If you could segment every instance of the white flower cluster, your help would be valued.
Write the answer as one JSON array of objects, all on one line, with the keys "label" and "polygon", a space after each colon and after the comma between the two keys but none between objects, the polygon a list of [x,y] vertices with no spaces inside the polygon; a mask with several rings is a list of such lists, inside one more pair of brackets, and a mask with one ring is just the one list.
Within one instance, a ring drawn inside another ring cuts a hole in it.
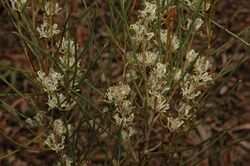
[{"label": "white flower cluster", "polygon": [[51,38],[61,32],[59,31],[61,30],[56,29],[58,28],[58,26],[55,22],[53,25],[50,25],[48,22],[47,24],[47,20],[44,19],[43,22],[44,23],[39,26],[41,27],[37,27],[37,30],[40,36],[40,38]]},{"label": "white flower cluster", "polygon": [[44,113],[39,111],[35,113],[37,114],[31,119],[32,118],[28,118],[27,117],[26,122],[29,126],[34,127],[40,125],[40,126],[44,124],[43,123],[45,115],[43,114]]},{"label": "white flower cluster", "polygon": [[[150,116],[154,118],[160,118],[162,125],[166,127],[172,132],[177,132],[194,116],[196,108],[194,106],[198,96],[202,95],[202,89],[212,82],[213,78],[208,72],[211,65],[207,58],[201,56],[193,50],[189,50],[186,55],[185,60],[183,58],[179,61],[184,61],[183,64],[174,63],[167,59],[166,55],[171,54],[175,55],[178,50],[180,43],[177,36],[174,32],[170,32],[161,26],[160,30],[156,22],[161,25],[165,23],[169,13],[163,13],[157,14],[158,11],[162,11],[162,8],[159,8],[154,1],[150,2],[146,1],[144,9],[139,11],[138,21],[131,25],[132,35],[131,37],[135,52],[133,53],[129,52],[127,55],[128,61],[127,70],[125,74],[126,78],[126,83],[120,83],[118,86],[110,87],[106,93],[109,102],[114,102],[116,109],[115,119],[117,124],[121,124],[125,125],[130,124],[134,121],[136,114],[128,110],[141,110],[135,104],[133,107],[130,101],[134,101],[138,99],[129,99],[130,87],[132,88],[137,78],[143,78],[143,82],[141,87],[135,87],[135,89],[141,93],[142,103],[146,103]],[[203,24],[203,19],[197,18],[194,22],[190,20],[188,22],[188,29],[192,25],[197,32]],[[174,10],[174,7],[170,6],[170,10]],[[124,114],[121,110],[125,111],[125,112],[130,114]],[[189,3],[194,5],[194,1]],[[160,46],[162,51],[158,51]],[[157,121],[157,119],[150,122]]]},{"label": "white flower cluster", "polygon": [[53,127],[53,133],[50,134],[47,138],[44,143],[46,145],[51,149],[57,152],[58,153],[60,151],[64,149],[65,138],[66,130],[66,129],[63,123],[60,119],[56,119],[54,122]]},{"label": "white flower cluster", "polygon": [[62,9],[59,5],[58,3],[55,3],[51,1],[47,1],[45,5],[44,4],[44,9],[45,13],[47,16],[51,16],[59,14]]},{"label": "white flower cluster", "polygon": [[78,84],[79,76],[81,75],[80,62],[77,58],[77,56],[76,56],[79,49],[78,44],[72,40],[68,39],[68,40],[64,38],[63,36],[62,41],[57,42],[57,46],[59,47],[59,51],[62,55],[59,59],[61,63],[60,65],[62,69],[68,76],[69,80],[73,80],[73,77],[76,76],[76,78],[74,81],[74,85],[71,86],[77,86]]},{"label": "white flower cluster", "polygon": [[168,85],[167,84],[167,66],[166,64],[158,63],[157,63],[154,68],[150,71],[148,81],[147,83],[149,88],[148,94],[149,94],[148,100],[147,102],[149,107],[156,112],[161,114],[162,116],[169,108],[169,104],[168,104],[165,96],[164,95],[169,89]]},{"label": "white flower cluster", "polygon": [[177,131],[181,126],[185,124],[185,121],[191,118],[195,113],[195,109],[190,105],[194,105],[196,102],[196,98],[200,95],[202,94],[201,88],[206,86],[210,83],[212,83],[213,79],[211,75],[207,72],[211,66],[210,62],[204,57],[200,57],[194,50],[191,50],[187,52],[186,59],[186,65],[189,66],[193,65],[193,72],[186,74],[184,78],[180,83],[182,96],[183,97],[177,107],[176,110],[178,113],[178,117],[172,117],[168,118],[168,127],[173,133],[173,131]]},{"label": "white flower cluster", "polygon": [[[130,26],[133,31],[132,37],[134,46],[138,46],[143,47],[143,51],[140,50],[136,55],[135,59],[136,58],[142,66],[148,68],[147,75],[147,84],[146,82],[148,88],[146,93],[147,99],[147,104],[153,112],[162,116],[166,113],[169,108],[169,104],[165,95],[164,94],[169,90],[169,86],[167,81],[168,79],[167,64],[161,62],[162,56],[157,48],[162,44],[165,48],[166,46],[168,52],[175,52],[179,47],[179,41],[177,37],[174,33],[169,33],[167,29],[161,28],[159,35],[156,34],[156,30],[158,17],[157,11],[160,10],[154,1],[152,2],[148,2],[146,1],[144,9],[139,11],[140,15],[139,16],[138,21]],[[160,22],[165,20],[161,14],[160,17]],[[136,65],[135,61],[132,61],[131,66]],[[137,75],[138,70],[133,72]],[[159,41],[158,36],[160,37],[160,43]]]},{"label": "white flower cluster", "polygon": [[60,33],[60,29],[59,31],[58,26],[56,23],[52,23],[52,21],[48,21],[47,18],[51,16],[58,15],[61,10],[58,3],[56,3],[53,1],[47,1],[44,6],[44,14],[43,23],[39,26],[41,27],[37,27],[37,30],[40,36],[40,38],[47,38],[49,39]]},{"label": "white flower cluster", "polygon": [[195,21],[188,19],[187,29],[190,29],[191,24],[193,24],[195,32],[196,31],[198,31],[203,24],[204,22],[201,18],[197,18]]},{"label": "white flower cluster", "polygon": [[210,62],[204,57],[198,57],[198,53],[197,53],[193,50],[189,50],[186,57],[186,61],[187,65],[192,65],[193,62],[194,64],[193,74],[187,74],[184,79],[181,86],[183,97],[189,100],[195,101],[193,100],[202,93],[198,89],[202,86],[207,86],[207,84],[212,82],[212,80],[213,80],[211,75],[209,75],[208,71],[211,66]]},{"label": "white flower cluster", "polygon": [[59,86],[59,82],[61,82],[62,78],[63,78],[61,74],[57,72],[56,73],[53,69],[51,70],[50,70],[48,75],[46,77],[46,74],[44,72],[40,71],[37,72],[38,76],[38,78],[37,78],[41,83],[45,92],[50,93],[52,93],[57,90],[58,86]]},{"label": "white flower cluster", "polygon": [[132,103],[128,98],[131,92],[129,85],[121,83],[120,83],[116,86],[110,87],[107,91],[106,96],[108,100],[109,103],[114,103],[114,104],[116,108],[115,114],[113,117],[117,125],[121,126],[121,133],[123,140],[127,140],[137,132],[132,127],[134,119],[133,107]]},{"label": "white flower cluster", "polygon": [[[49,110],[55,109],[64,110],[69,110],[73,106],[75,102],[74,103],[73,99],[71,95],[70,100],[64,94],[72,94],[69,91],[65,92],[68,89],[79,90],[78,85],[79,85],[80,75],[81,74],[80,69],[80,62],[77,58],[77,51],[79,50],[78,45],[73,41],[64,37],[63,37],[61,41],[55,41],[57,47],[61,56],[59,56],[59,66],[62,72],[60,73],[55,71],[53,67],[50,68],[48,73],[41,71],[36,72],[38,76],[37,80],[41,83],[44,91],[48,94],[48,102]],[[49,39],[56,35],[61,31],[56,28],[58,28],[57,24],[53,23],[53,20],[51,16],[55,16],[55,15],[59,14],[62,9],[59,6],[59,4],[53,1],[46,1],[44,7],[44,18],[43,23],[40,27],[36,28],[39,33],[41,38],[47,38]],[[66,86],[68,88],[62,88]],[[63,89],[67,89],[64,92]]]},{"label": "white flower cluster", "polygon": [[202,11],[206,11],[210,9],[211,5],[211,1],[209,0],[185,0],[185,1],[190,8],[194,10],[198,8],[199,6],[200,8],[198,9],[204,10]]},{"label": "white flower cluster", "polygon": [[60,82],[62,82],[62,76],[60,73],[56,72],[53,69],[49,71],[48,75],[47,76],[44,72],[40,71],[37,72],[38,76],[37,80],[41,83],[44,90],[48,95],[48,102],[49,110],[51,110],[57,108],[61,110],[66,109],[69,105],[67,101],[66,102],[66,97],[61,93],[59,91]]},{"label": "white flower cluster", "polygon": [[62,158],[63,158],[65,165],[66,166],[71,166],[73,162],[73,160],[65,154],[64,154]]}]

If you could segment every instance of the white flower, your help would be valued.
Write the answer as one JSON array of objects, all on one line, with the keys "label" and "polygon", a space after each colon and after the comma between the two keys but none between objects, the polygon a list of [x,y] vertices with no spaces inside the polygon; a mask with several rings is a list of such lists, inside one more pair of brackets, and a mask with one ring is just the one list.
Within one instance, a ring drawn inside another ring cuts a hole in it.
[{"label": "white flower", "polygon": [[132,103],[130,100],[124,100],[121,105],[121,108],[127,112],[130,113],[131,112],[133,108]]},{"label": "white flower", "polygon": [[66,101],[66,97],[61,93],[57,94],[58,95],[54,94],[50,95],[48,97],[48,102],[49,110],[51,110],[57,108],[60,110],[67,109],[69,107],[69,103]]},{"label": "white flower", "polygon": [[50,110],[54,109],[58,107],[58,101],[56,96],[54,95],[50,96],[49,94],[48,98],[48,102],[49,110]]},{"label": "white flower", "polygon": [[138,78],[138,75],[135,70],[131,69],[127,72],[126,71],[126,75],[125,76],[127,81],[130,82]]},{"label": "white flower", "polygon": [[114,101],[116,103],[122,102],[126,97],[130,94],[131,90],[129,86],[130,85],[124,84],[120,82],[117,86],[115,86],[108,88],[106,95],[108,100],[110,101],[108,102],[112,102]]},{"label": "white flower", "polygon": [[178,115],[182,118],[186,118],[184,119],[189,118],[191,117],[191,116],[190,112],[192,108],[191,106],[186,103],[181,102],[180,104],[180,108],[177,109],[178,113]]},{"label": "white flower", "polygon": [[210,62],[205,57],[201,57],[197,59],[197,61],[194,66],[194,70],[195,74],[194,73],[193,78],[196,83],[196,84],[201,85],[205,85],[209,82],[212,82],[213,79],[211,75],[209,75],[207,71],[208,71],[211,66]]},{"label": "white flower", "polygon": [[44,6],[45,12],[47,16],[57,15],[61,10],[61,7],[60,9],[59,4],[52,1],[47,1],[45,5]]},{"label": "white flower", "polygon": [[151,4],[153,3],[146,2],[146,6],[145,6],[144,10],[139,10],[140,14],[141,19],[142,18],[149,23],[154,22],[152,21],[156,20],[157,16],[156,9],[157,9],[157,5],[155,4]]},{"label": "white flower", "polygon": [[198,58],[194,66],[196,72],[201,73],[206,72],[211,66],[210,61],[209,63],[209,59],[208,61],[205,57],[202,57]]},{"label": "white flower", "polygon": [[63,122],[62,123],[61,119],[56,119],[53,124],[53,130],[56,135],[61,137],[63,135],[66,133],[66,129]]},{"label": "white flower", "polygon": [[[113,117],[117,125],[120,125],[118,126],[122,125],[123,129],[124,128],[128,127],[133,121],[134,119],[134,114],[132,113],[125,115],[119,115],[119,113],[116,113]],[[118,112],[120,111],[115,111]]]},{"label": "white flower", "polygon": [[63,158],[65,165],[66,166],[71,166],[72,162],[73,163],[72,159],[65,154],[64,154],[62,158]]},{"label": "white flower", "polygon": [[155,67],[154,71],[156,75],[156,77],[161,78],[162,78],[166,75],[167,65],[166,64],[158,63],[156,65],[156,69]]},{"label": "white flower", "polygon": [[58,153],[59,151],[64,149],[65,136],[63,136],[59,139],[61,140],[57,140],[60,138],[56,138],[55,134],[53,133],[51,133],[47,138],[44,143],[46,145],[52,150],[56,151]]},{"label": "white flower", "polygon": [[[170,43],[171,49],[172,51],[176,51],[179,47],[179,42],[180,44],[179,40],[175,34],[170,35],[169,37],[168,35],[168,31],[166,30],[162,30],[161,28],[160,39],[161,37],[161,42],[164,44],[168,44],[168,42],[172,42]],[[167,40],[169,39],[170,41]]]},{"label": "white flower", "polygon": [[28,125],[32,127],[36,126],[36,124],[31,118],[27,118],[25,121]]},{"label": "white flower", "polygon": [[198,55],[198,53],[197,53],[192,49],[188,51],[186,55],[186,59],[188,63],[192,63],[196,58]]},{"label": "white flower", "polygon": [[39,125],[42,125],[44,117],[44,115],[41,111],[37,111],[39,112],[36,112],[36,115],[32,118],[34,119],[28,118],[26,119],[26,123],[27,123],[32,127]]},{"label": "white flower", "polygon": [[201,92],[199,91],[197,91],[197,86],[194,82],[185,80],[182,84],[181,82],[181,88],[183,97],[190,100],[194,100],[195,98],[201,94]]},{"label": "white flower", "polygon": [[58,86],[59,86],[59,82],[60,82],[63,76],[60,73],[56,72],[52,69],[53,70],[50,70],[48,75],[46,77],[46,74],[44,72],[40,71],[37,72],[38,76],[37,80],[40,81],[43,87],[44,91],[48,93],[52,93],[57,90]]},{"label": "white flower", "polygon": [[[185,1],[190,8],[194,10],[200,6],[197,5],[200,5],[200,3],[202,0],[190,0],[192,1],[188,0],[185,0]],[[201,4],[200,9],[204,11],[205,11],[209,10],[211,6],[211,2],[208,0],[203,0],[202,4]]]},{"label": "white flower", "polygon": [[211,82],[212,84],[213,79],[211,75],[208,74],[208,72],[204,72],[193,76],[194,81],[199,85],[202,86],[202,85],[206,86],[208,82]]},{"label": "white flower", "polygon": [[44,112],[38,111],[35,116],[34,119],[35,120],[37,124],[42,125],[44,120],[44,116],[46,116],[42,113]]},{"label": "white flower", "polygon": [[150,66],[155,64],[159,56],[158,53],[150,52],[152,51],[146,51],[148,52],[141,53],[137,53],[137,57],[138,61],[142,64],[145,64],[146,67]]},{"label": "white flower", "polygon": [[51,38],[55,35],[56,35],[61,31],[57,29],[58,27],[58,25],[57,24],[53,24],[52,26],[48,24],[46,20],[44,18],[43,22],[44,23],[39,26],[41,27],[37,27],[37,31],[39,32],[40,38]]},{"label": "white flower", "polygon": [[187,29],[189,29],[191,24],[193,23],[194,29],[195,31],[199,30],[201,26],[202,26],[204,22],[201,18],[197,18],[194,22],[194,24],[192,20],[188,19]]},{"label": "white flower", "polygon": [[154,37],[154,33],[152,32],[148,32],[147,29],[149,28],[145,27],[146,26],[142,24],[143,22],[143,20],[140,20],[138,21],[134,24],[130,25],[130,27],[134,32],[134,36],[133,34],[132,38],[135,42],[135,44],[146,43],[144,42],[149,41]]},{"label": "white flower", "polygon": [[162,113],[160,114],[166,113],[169,108],[169,105],[165,99],[163,95],[157,92],[150,91],[151,96],[148,99],[147,103],[149,107],[157,112]]},{"label": "white flower", "polygon": [[58,47],[60,47],[59,50],[62,54],[69,55],[75,55],[76,51],[80,48],[78,48],[78,44],[74,42],[75,41],[68,39],[67,41],[67,39],[63,37],[61,43],[60,40],[57,44]]},{"label": "white flower", "polygon": [[170,131],[173,132],[179,129],[184,123],[184,121],[179,118],[168,117],[167,120],[168,120],[167,125]]},{"label": "white flower", "polygon": [[123,141],[124,140],[126,140],[131,139],[129,138],[136,134],[136,132],[132,127],[128,127],[126,130],[122,130],[121,133]]},{"label": "white flower", "polygon": [[[80,67],[80,61],[75,58],[77,57],[73,56],[69,56],[65,55],[61,57],[59,57],[60,63],[61,61],[61,66],[63,70],[64,71],[71,70],[73,69],[74,71],[74,69],[78,70]],[[81,73],[78,71],[77,75],[78,75]],[[76,69],[75,67],[76,64]]]}]

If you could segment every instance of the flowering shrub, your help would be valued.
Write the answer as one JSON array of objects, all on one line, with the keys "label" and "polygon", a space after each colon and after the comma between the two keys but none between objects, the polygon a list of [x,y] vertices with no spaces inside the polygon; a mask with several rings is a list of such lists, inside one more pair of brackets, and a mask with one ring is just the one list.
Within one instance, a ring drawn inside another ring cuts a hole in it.
[{"label": "flowering shrub", "polygon": [[[139,9],[134,11],[139,3],[128,1],[119,1],[121,12],[116,6],[115,1],[107,0],[110,10],[110,23],[104,17],[101,8],[103,4],[96,0],[90,3],[83,1],[86,12],[83,16],[90,17],[86,20],[90,35],[85,48],[80,48],[83,44],[72,38],[71,14],[71,1],[13,0],[9,2],[2,0],[16,28],[16,35],[22,40],[31,70],[27,77],[32,81],[32,95],[36,96],[27,100],[30,105],[31,113],[22,116],[25,120],[25,124],[34,135],[38,135],[35,140],[42,142],[41,150],[53,150],[57,156],[57,165],[85,165],[89,162],[97,160],[100,154],[102,158],[101,165],[151,165],[155,154],[161,156],[167,165],[182,164],[190,160],[181,155],[183,149],[177,148],[186,137],[196,126],[199,114],[209,101],[211,92],[217,91],[210,89],[225,72],[216,72],[211,49],[211,39],[213,35],[211,28],[211,15],[216,3],[209,0],[186,0],[182,1],[146,0]],[[104,45],[98,43],[94,20],[90,20],[96,15],[102,22],[103,27],[107,29],[110,37]],[[123,66],[122,78],[115,79],[107,74],[117,62],[121,54],[123,59],[117,66]],[[194,41],[202,43],[202,48],[196,45]],[[105,66],[107,53],[110,62]],[[101,71],[100,79],[95,77]],[[136,17],[130,17],[133,13],[137,13]],[[57,20],[65,20],[64,25]],[[106,70],[98,71],[99,67]],[[118,12],[117,16],[112,12]],[[178,162],[173,161],[176,157]],[[158,133],[159,129],[163,134]],[[82,54],[87,54],[84,58]],[[161,137],[156,139],[156,135]]]},{"label": "flowering shrub", "polygon": [[[132,44],[135,46],[134,51],[130,52],[126,55],[129,60],[126,70],[126,74],[129,78],[124,79],[124,83],[120,83],[120,85],[109,88],[106,95],[110,103],[114,102],[116,109],[116,113],[114,117],[117,124],[126,128],[128,118],[131,122],[132,126],[136,127],[136,123],[132,123],[134,119],[139,119],[134,116],[139,114],[139,117],[144,110],[144,114],[150,117],[143,117],[150,120],[143,122],[152,128],[159,119],[161,125],[168,128],[170,132],[177,132],[185,128],[186,125],[189,124],[196,112],[197,108],[198,97],[202,95],[206,92],[206,87],[214,81],[209,71],[211,65],[207,57],[195,52],[193,49],[187,50],[184,56],[177,54],[180,45],[180,41],[177,36],[173,31],[173,27],[164,23],[166,17],[171,17],[171,14],[175,12],[176,7],[165,4],[168,9],[164,12],[160,12],[161,8],[154,2],[145,2],[145,9],[139,11],[138,21],[130,26],[132,35]],[[134,95],[127,99],[128,95],[124,95],[125,92],[136,91],[136,87],[140,87],[139,91],[142,96],[141,100],[138,95]],[[195,30],[199,30],[203,22],[199,17],[194,24]],[[117,113],[120,115],[129,112],[126,118],[117,119]],[[171,57],[175,57],[175,61],[180,61],[184,60],[182,64],[175,63],[171,62]],[[137,76],[143,76],[142,82],[140,82],[141,86],[137,84]],[[128,106],[120,108],[118,103],[126,102]],[[137,132],[132,131],[124,138],[128,138],[133,135]],[[136,106],[133,102],[141,102],[142,106]],[[187,26],[189,30],[192,21],[188,20]],[[159,23],[162,27],[156,31]],[[129,75],[131,71],[135,76]],[[132,130],[130,126],[127,130]]]}]

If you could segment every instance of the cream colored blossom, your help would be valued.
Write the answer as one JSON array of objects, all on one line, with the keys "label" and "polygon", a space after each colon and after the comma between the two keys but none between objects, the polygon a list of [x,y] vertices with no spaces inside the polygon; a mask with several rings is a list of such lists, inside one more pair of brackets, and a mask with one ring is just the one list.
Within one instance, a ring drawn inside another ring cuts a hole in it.
[{"label": "cream colored blossom", "polygon": [[129,86],[130,85],[124,84],[120,82],[117,86],[115,86],[108,88],[106,95],[109,102],[114,102],[116,103],[121,102],[130,94],[131,90]]},{"label": "cream colored blossom", "polygon": [[49,110],[56,109],[56,108],[61,110],[65,110],[64,109],[66,110],[69,106],[69,104],[66,100],[66,97],[61,93],[56,94],[50,95],[48,97],[48,102]]},{"label": "cream colored blossom", "polygon": [[[205,11],[209,10],[211,6],[211,2],[209,0],[186,0],[185,1],[190,8],[194,10],[198,8],[199,6],[200,5],[202,5],[200,7],[201,10]],[[202,3],[200,4],[200,2],[202,1]]]},{"label": "cream colored blossom", "polygon": [[192,49],[188,51],[186,55],[186,59],[188,63],[192,63],[196,58],[198,55],[198,53],[194,52],[196,51]]},{"label": "cream colored blossom", "polygon": [[149,107],[157,112],[161,113],[162,114],[166,113],[169,108],[169,105],[165,99],[163,95],[157,92],[152,92],[151,90],[150,94],[151,94],[149,98],[148,97],[148,101],[147,103]]},{"label": "cream colored blossom", "polygon": [[62,54],[67,55],[75,55],[76,52],[79,48],[77,43],[75,43],[75,41],[68,39],[67,39],[64,37],[63,37],[61,42],[60,40],[57,44],[57,45],[59,48],[59,50]]},{"label": "cream colored blossom", "polygon": [[134,32],[134,36],[133,34],[132,38],[136,45],[138,45],[142,43],[145,44],[146,41],[150,41],[154,36],[154,33],[153,32],[149,32],[147,26],[146,28],[144,24],[143,26],[143,20],[140,20],[138,21],[134,24],[130,25],[130,27]]},{"label": "cream colored blossom", "polygon": [[130,82],[138,78],[138,75],[135,70],[131,69],[129,71],[125,73],[126,80],[129,82]]},{"label": "cream colored blossom", "polygon": [[186,119],[191,117],[191,113],[192,107],[186,103],[182,102],[181,101],[180,106],[177,110],[179,116],[182,118]]},{"label": "cream colored blossom", "polygon": [[138,53],[137,56],[139,62],[144,65],[144,63],[146,67],[150,66],[155,64],[159,56],[158,53],[153,52],[149,51],[142,53]]},{"label": "cream colored blossom", "polygon": [[52,69],[51,69],[48,74],[47,76],[44,72],[40,71],[37,72],[38,77],[37,80],[42,84],[44,91],[48,93],[52,93],[57,90],[58,86],[59,86],[59,82],[60,82],[63,76],[59,73],[55,71]]},{"label": "cream colored blossom", "polygon": [[71,166],[73,162],[73,160],[65,154],[64,154],[62,158],[63,158],[65,165],[66,166]]},{"label": "cream colored blossom", "polygon": [[190,81],[184,81],[181,85],[182,94],[184,98],[191,100],[195,100],[194,99],[201,94],[201,93],[202,92],[197,90],[197,86],[194,82]]},{"label": "cream colored blossom", "polygon": [[46,20],[45,18],[43,21],[43,24],[40,25],[40,27],[37,27],[37,30],[40,36],[40,38],[51,38],[61,32],[59,31],[61,30],[56,29],[58,28],[58,25],[54,23],[53,25],[49,25]]},{"label": "cream colored blossom", "polygon": [[[161,42],[166,45],[167,44],[170,42],[171,49],[172,51],[176,51],[179,47],[179,42],[180,44],[178,37],[174,34],[173,34],[169,36],[168,35],[168,31],[166,30],[161,29],[160,38],[161,38]],[[168,41],[169,40],[171,41]]]},{"label": "cream colored blossom", "polygon": [[165,77],[166,75],[167,69],[167,65],[166,64],[158,63],[157,62],[156,67],[154,70],[155,75],[156,73],[156,77],[161,78]]},{"label": "cream colored blossom", "polygon": [[195,73],[193,77],[194,81],[199,85],[206,85],[208,82],[212,82],[213,79],[211,75],[209,75],[208,71],[211,66],[210,62],[204,57],[200,57],[199,59],[198,57],[196,64],[195,62],[194,69]]},{"label": "cream colored blossom", "polygon": [[167,126],[171,132],[177,131],[184,123],[184,121],[177,117],[178,118],[168,117],[167,119],[168,123],[167,121]]},{"label": "cream colored blossom", "polygon": [[65,137],[66,136],[62,136],[61,138],[56,137],[54,133],[51,133],[47,138],[44,143],[46,145],[52,150],[56,151],[58,153],[60,151],[64,149]]},{"label": "cream colored blossom", "polygon": [[204,22],[201,18],[197,18],[194,22],[194,24],[193,21],[193,20],[188,19],[187,29],[189,29],[191,24],[192,24],[193,22],[194,29],[195,31],[199,30],[201,26],[202,26]]},{"label": "cream colored blossom", "polygon": [[61,137],[63,135],[66,133],[66,129],[64,125],[64,124],[61,119],[56,119],[53,124],[53,130],[56,135]]},{"label": "cream colored blossom", "polygon": [[132,127],[128,127],[126,130],[122,130],[121,132],[122,138],[123,140],[127,140],[131,138],[132,136],[136,134],[136,129],[135,131]]},{"label": "cream colored blossom", "polygon": [[140,14],[140,17],[144,19],[146,21],[150,23],[157,19],[157,15],[156,11],[157,7],[156,4],[151,3],[146,1],[145,6],[146,7],[142,10],[139,10]]},{"label": "cream colored blossom", "polygon": [[[79,71],[77,72],[79,72],[80,65],[80,61],[75,58],[77,57],[73,56],[67,56],[63,55],[65,56],[59,57],[60,63],[61,61],[61,66],[64,72],[65,71],[69,70],[73,70],[75,69]],[[77,73],[77,75],[81,75],[79,74],[81,73]]]},{"label": "cream colored blossom", "polygon": [[47,16],[57,15],[61,10],[63,8],[59,7],[59,4],[52,1],[47,1],[45,5],[44,4],[44,9]]}]

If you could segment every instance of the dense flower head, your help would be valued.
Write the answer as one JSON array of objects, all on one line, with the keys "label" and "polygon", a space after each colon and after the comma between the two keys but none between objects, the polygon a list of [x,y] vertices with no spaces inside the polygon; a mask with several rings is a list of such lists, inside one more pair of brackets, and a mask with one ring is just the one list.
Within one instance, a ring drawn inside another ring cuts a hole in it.
[{"label": "dense flower head", "polygon": [[51,38],[56,35],[60,33],[60,29],[59,31],[58,26],[55,22],[52,26],[48,24],[46,19],[44,19],[43,22],[44,23],[39,26],[41,27],[37,27],[37,30],[40,36],[40,38]]},{"label": "dense flower head", "polygon": [[193,20],[188,19],[187,29],[190,29],[191,24],[195,24],[192,26],[194,26],[194,30],[196,31],[200,29],[200,28],[203,24],[204,22],[201,18],[197,18],[197,19],[193,21]]},{"label": "dense flower head", "polygon": [[146,67],[149,66],[154,65],[156,62],[159,56],[158,53],[153,52],[149,51],[146,52],[138,53],[137,56],[139,62],[144,65],[144,63]]},{"label": "dense flower head", "polygon": [[157,9],[157,5],[153,3],[146,2],[145,4],[145,8],[143,10],[139,10],[140,14],[141,19],[142,18],[149,23],[154,22],[152,21],[156,20],[157,16],[156,9]]},{"label": "dense flower head", "polygon": [[56,15],[60,13],[59,12],[63,9],[60,7],[59,8],[59,4],[51,1],[47,1],[44,6],[45,14],[48,16]]},{"label": "dense flower head", "polygon": [[58,139],[54,133],[51,133],[47,138],[44,143],[46,145],[52,150],[56,151],[58,153],[60,151],[64,149],[65,137],[66,136],[62,136],[59,141]]},{"label": "dense flower head", "polygon": [[161,29],[160,38],[161,36],[161,42],[166,45],[167,44],[169,44],[168,42],[170,42],[170,46],[170,47],[172,51],[176,51],[179,47],[179,42],[180,44],[179,40],[175,34],[168,35],[168,31],[166,30]]},{"label": "dense flower head", "polygon": [[50,110],[58,108],[60,110],[65,110],[69,107],[69,103],[67,101],[65,96],[61,93],[58,93],[50,95],[48,97],[48,102],[49,110]]},{"label": "dense flower head", "polygon": [[42,85],[45,92],[50,93],[54,93],[52,92],[56,91],[63,76],[59,73],[53,70],[50,70],[47,76],[45,73],[46,72],[38,71],[37,73],[38,77],[37,80],[41,82]]},{"label": "dense flower head", "polygon": [[75,53],[79,48],[78,49],[78,44],[74,42],[74,41],[70,39],[65,39],[67,38],[63,37],[61,42],[60,40],[57,44],[57,45],[59,48],[59,50],[62,54],[67,55],[73,55],[71,56],[75,55]]},{"label": "dense flower head", "polygon": [[177,117],[178,118],[168,117],[167,120],[168,120],[167,125],[169,129],[171,132],[178,131],[178,130],[184,123],[184,121]]},{"label": "dense flower head", "polygon": [[61,136],[66,133],[66,127],[65,129],[64,124],[61,119],[56,119],[53,124],[53,128],[54,132],[55,133],[59,136]]},{"label": "dense flower head", "polygon": [[107,91],[106,95],[109,102],[114,102],[116,103],[121,102],[130,94],[131,90],[130,86],[126,84],[124,84],[121,82],[116,86],[110,87]]}]

